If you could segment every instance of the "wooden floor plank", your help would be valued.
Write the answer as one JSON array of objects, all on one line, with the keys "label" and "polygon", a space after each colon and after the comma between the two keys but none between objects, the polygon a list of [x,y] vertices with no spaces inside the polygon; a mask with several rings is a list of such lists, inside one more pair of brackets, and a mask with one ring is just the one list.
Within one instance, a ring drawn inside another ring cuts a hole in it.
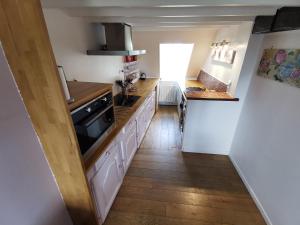
[{"label": "wooden floor plank", "polygon": [[180,172],[173,171],[155,170],[150,169],[138,168],[131,167],[127,172],[128,177],[129,176],[142,177],[151,178],[159,180],[180,181],[185,182],[188,184],[193,185],[197,187],[208,188],[220,190],[233,190],[242,192],[246,192],[247,191],[244,186],[244,185],[237,181],[224,178],[216,177],[201,177],[194,174],[187,174]]},{"label": "wooden floor plank", "polygon": [[223,189],[216,190],[211,188],[199,187],[193,183],[189,183],[181,181],[160,180],[156,179],[149,178],[143,177],[132,177],[127,175],[124,180],[123,182],[123,186],[144,187],[151,187],[156,189],[171,190],[179,191],[183,192],[198,193],[209,195],[223,196],[226,197],[226,196],[233,197],[238,199],[242,198],[246,198],[251,199],[251,198],[248,193],[249,192],[242,192],[238,190],[227,190],[223,188]]},{"label": "wooden floor plank", "polygon": [[222,171],[218,168],[203,166],[184,165],[175,163],[161,162],[147,161],[137,160],[133,160],[131,167],[134,168],[154,169],[158,170],[171,171],[189,174],[197,175],[203,177],[214,177],[229,178],[233,179],[238,180],[240,179],[237,173],[234,173],[232,169],[223,168]]},{"label": "wooden floor plank", "polygon": [[166,190],[153,188],[125,186],[120,191],[118,196],[122,197],[138,199],[151,200],[167,202],[172,203],[185,204],[199,206],[203,206],[217,208],[230,209],[239,211],[252,212],[257,212],[256,206],[251,199],[238,199],[230,197],[216,196],[197,193],[184,192],[172,190]]},{"label": "wooden floor plank", "polygon": [[115,200],[111,210],[115,211],[128,212],[144,214],[151,215],[162,216],[166,216],[166,208],[167,204],[162,202],[149,200],[136,199],[132,198],[128,198],[120,197],[118,196]]},{"label": "wooden floor plank", "polygon": [[183,155],[182,156],[178,155],[171,154],[168,156],[160,154],[146,154],[141,151],[140,153],[139,150],[134,158],[134,160],[147,161],[153,162],[172,163],[180,164],[184,165],[189,164],[187,165],[202,166],[212,167],[223,168],[233,168],[232,164],[228,161],[214,160],[216,161],[212,160],[197,158],[191,158],[193,157],[188,158]]},{"label": "wooden floor plank", "polygon": [[184,153],[180,151],[180,135],[178,127],[178,119],[176,107],[160,107],[158,112],[154,117],[145,137],[131,164],[124,179],[123,183],[106,221],[105,225],[185,225],[266,225],[261,215],[231,162],[228,156],[192,153]]},{"label": "wooden floor plank", "polygon": [[180,204],[168,204],[166,213],[167,217],[187,219],[191,219],[214,223],[221,223],[239,225],[263,225],[261,220],[257,220],[257,213],[240,212],[233,210],[229,210],[219,209],[207,207],[188,205]]},{"label": "wooden floor plank", "polygon": [[[191,220],[176,218],[171,218],[160,216],[155,216],[139,214],[123,212],[113,211],[108,215],[108,217],[105,224],[108,225],[211,225],[211,223],[196,221],[198,220]],[[213,224],[216,225],[222,225],[220,224]]]}]

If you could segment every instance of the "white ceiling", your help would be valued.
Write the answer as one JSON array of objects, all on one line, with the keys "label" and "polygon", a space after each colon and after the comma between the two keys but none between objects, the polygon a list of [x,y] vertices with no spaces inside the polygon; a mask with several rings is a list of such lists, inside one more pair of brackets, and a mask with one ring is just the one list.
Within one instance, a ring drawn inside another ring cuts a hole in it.
[{"label": "white ceiling", "polygon": [[42,0],[42,4],[44,8],[58,8],[62,9],[69,15],[73,17],[82,17],[91,22],[125,22],[131,24],[138,29],[144,29],[185,27],[195,28],[230,25],[236,25],[245,21],[252,21],[258,15],[274,15],[277,9],[283,6],[300,6],[300,0],[270,0],[266,1],[258,0],[160,0],[162,1],[154,0]]}]

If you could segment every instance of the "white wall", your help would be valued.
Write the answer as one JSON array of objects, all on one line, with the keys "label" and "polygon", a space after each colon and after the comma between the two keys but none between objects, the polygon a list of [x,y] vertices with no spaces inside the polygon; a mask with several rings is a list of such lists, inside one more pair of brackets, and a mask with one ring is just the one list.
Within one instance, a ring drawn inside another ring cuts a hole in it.
[{"label": "white wall", "polygon": [[28,225],[70,225],[72,224],[64,204],[53,176],[44,155],[37,136],[31,124],[31,122],[14,81],[2,49],[0,44],[0,103],[1,107],[0,114],[0,180],[0,225],[7,225],[17,224]]},{"label": "white wall", "polygon": [[228,64],[214,61],[211,57],[207,57],[207,60],[203,68],[204,71],[226,84],[232,83],[229,92],[233,95],[235,95],[236,88],[240,74],[248,44],[249,38],[252,30],[253,22],[244,22],[240,25],[235,25],[229,26],[219,30],[217,34],[214,42],[221,42],[225,40],[230,42],[230,47],[237,51],[234,62],[233,64]]},{"label": "white wall", "polygon": [[[300,162],[299,140],[300,122],[299,116],[300,114],[300,89],[281,83],[256,76],[256,67],[254,72],[249,74],[253,77],[241,115],[230,154],[233,161],[235,163],[253,195],[269,220],[269,224],[278,225],[300,225],[300,216],[299,212],[300,206]],[[261,50],[272,47],[277,48],[300,48],[300,31],[295,31],[283,32],[266,35]],[[248,61],[257,61],[261,59],[262,51],[257,57],[254,57]]]},{"label": "white wall", "polygon": [[159,77],[160,72],[159,57],[159,43],[195,43],[189,66],[187,73],[187,77],[195,77],[197,76],[205,61],[209,52],[211,44],[215,37],[216,31],[215,29],[196,29],[192,31],[185,31],[181,30],[175,31],[133,31],[133,42],[134,48],[139,49],[147,49],[147,54],[139,58],[141,71],[146,72],[148,76],[153,77]]},{"label": "white wall", "polygon": [[238,117],[235,113],[237,109],[239,103],[235,102],[217,101],[193,100],[189,100],[187,107],[187,113],[185,123],[183,143],[183,151],[188,152],[194,152],[214,154],[219,154],[226,155],[229,153],[230,147],[235,130],[235,127]]},{"label": "white wall", "polygon": [[[68,80],[76,79],[80,81],[101,82],[114,83],[115,80],[120,78],[120,71],[123,66],[123,58],[120,56],[90,56],[86,55],[86,50],[97,48],[95,36],[89,23],[82,18],[76,17],[70,17],[61,10],[57,9],[43,9],[44,14],[50,38],[57,64],[63,66]],[[147,55],[138,56],[139,63],[141,71],[146,72],[149,77],[159,77],[159,43],[195,43],[195,45],[188,71],[188,76],[193,78],[197,76],[205,61],[210,50],[209,46],[215,37],[216,29],[197,29],[193,31],[133,31],[133,44],[135,49],[147,49]]]},{"label": "white wall", "polygon": [[120,71],[123,65],[123,58],[120,56],[89,56],[86,54],[86,50],[91,49],[95,49],[97,46],[94,33],[89,23],[81,18],[71,17],[67,15],[62,11],[58,9],[45,9],[43,10],[54,54],[58,65],[63,65],[68,80],[75,79],[79,81],[84,81],[106,83],[114,83],[114,81],[120,78]]},{"label": "white wall", "polygon": [[188,101],[187,116],[185,126],[183,142],[183,151],[196,152],[228,155],[230,150],[241,111],[251,79],[253,73],[257,62],[252,58],[256,59],[258,54],[260,53],[260,45],[263,39],[262,36],[256,35],[252,35],[250,38],[243,65],[240,74],[235,96],[239,98],[238,102],[211,101],[197,100]]}]

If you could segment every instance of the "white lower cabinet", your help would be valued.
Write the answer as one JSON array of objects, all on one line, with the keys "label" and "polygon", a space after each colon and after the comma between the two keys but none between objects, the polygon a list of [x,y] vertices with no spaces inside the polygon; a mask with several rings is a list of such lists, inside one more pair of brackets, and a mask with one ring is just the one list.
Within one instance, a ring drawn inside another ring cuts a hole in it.
[{"label": "white lower cabinet", "polygon": [[124,171],[122,161],[119,145],[115,144],[104,154],[110,154],[103,163],[101,167],[97,170],[93,177],[91,178],[90,183],[94,197],[97,209],[98,218],[101,224],[104,221],[115,198],[120,187],[124,175]]},{"label": "white lower cabinet", "polygon": [[146,121],[145,116],[146,118],[145,107],[146,109],[145,105],[141,106],[143,107],[142,110],[139,110],[136,118],[137,124],[137,139],[138,147],[139,147],[143,139],[146,129]]},{"label": "white lower cabinet", "polygon": [[125,172],[128,168],[135,153],[137,149],[137,130],[136,121],[134,118],[123,130],[123,140],[121,141],[122,147],[123,163],[125,170]]},{"label": "white lower cabinet", "polygon": [[150,124],[152,118],[155,112],[155,92],[153,91],[148,97],[145,102],[141,107],[138,112],[136,117],[137,125],[137,131],[138,147],[139,147],[142,141],[147,129]]},{"label": "white lower cabinet", "polygon": [[125,126],[116,138],[97,161],[94,166],[87,174],[87,175],[91,188],[97,210],[97,215],[99,220],[99,224],[103,223],[108,213],[115,198],[122,183],[125,172],[128,169],[137,149],[141,142],[155,112],[155,92],[152,92],[141,106],[133,117]]},{"label": "white lower cabinet", "polygon": [[151,96],[150,97],[146,107],[147,107],[147,110],[144,111],[147,112],[146,121],[146,128],[150,125],[152,118],[155,112],[155,92],[152,92]]}]

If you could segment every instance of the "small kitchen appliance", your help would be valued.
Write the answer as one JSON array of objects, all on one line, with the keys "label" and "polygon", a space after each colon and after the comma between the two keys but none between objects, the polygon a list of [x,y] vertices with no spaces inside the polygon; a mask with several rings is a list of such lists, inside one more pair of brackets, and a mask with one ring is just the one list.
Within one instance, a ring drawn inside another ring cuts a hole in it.
[{"label": "small kitchen appliance", "polygon": [[140,75],[140,80],[146,80],[146,73],[142,72]]},{"label": "small kitchen appliance", "polygon": [[80,107],[72,111],[71,114],[82,155],[85,157],[87,157],[100,145],[103,140],[110,132],[113,129],[115,120],[114,113],[112,92],[108,92],[94,99]]}]

